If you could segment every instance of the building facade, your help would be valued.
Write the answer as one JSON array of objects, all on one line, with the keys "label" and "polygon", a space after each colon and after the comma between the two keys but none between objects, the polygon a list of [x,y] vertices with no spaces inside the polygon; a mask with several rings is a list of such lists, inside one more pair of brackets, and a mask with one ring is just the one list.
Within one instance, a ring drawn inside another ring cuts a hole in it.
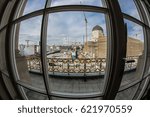
[{"label": "building facade", "polygon": [[[92,58],[106,58],[107,54],[107,36],[104,35],[104,33],[103,28],[97,25],[92,29],[92,36],[90,41],[86,42],[85,41],[85,46],[88,46],[86,50],[84,49],[85,52],[88,53],[90,54],[88,55]],[[129,56],[137,56],[142,55],[144,43],[139,39],[131,38],[133,37],[128,37],[127,42],[127,50],[126,54],[127,58]],[[86,51],[87,49],[87,52]]]}]

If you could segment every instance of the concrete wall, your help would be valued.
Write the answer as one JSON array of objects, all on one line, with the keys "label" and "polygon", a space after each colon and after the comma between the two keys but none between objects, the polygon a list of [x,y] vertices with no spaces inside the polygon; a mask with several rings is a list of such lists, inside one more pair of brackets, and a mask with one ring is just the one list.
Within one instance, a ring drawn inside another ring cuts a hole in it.
[{"label": "concrete wall", "polygon": [[[6,55],[5,43],[7,43],[6,40],[6,32],[7,28],[5,29],[4,30],[0,32],[0,69],[1,73],[8,75],[7,76],[6,78],[6,76],[1,74],[0,81],[0,97],[3,99],[18,99],[18,94],[15,89],[13,82],[12,84],[12,79],[8,72],[6,61],[6,57],[5,53]],[[11,0],[10,2],[9,0],[7,6],[3,7],[3,8],[6,8],[1,17],[0,18],[0,26],[1,28],[6,25],[8,24],[9,18],[13,8],[16,1],[17,0]],[[6,1],[7,0],[0,0],[0,5],[3,6]],[[0,9],[2,11],[4,10]],[[0,7],[1,9],[2,7]]]}]

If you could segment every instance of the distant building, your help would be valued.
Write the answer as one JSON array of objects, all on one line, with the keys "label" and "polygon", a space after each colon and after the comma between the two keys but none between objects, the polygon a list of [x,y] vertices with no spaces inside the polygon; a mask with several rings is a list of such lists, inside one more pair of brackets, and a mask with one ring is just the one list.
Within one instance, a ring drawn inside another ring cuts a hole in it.
[{"label": "distant building", "polygon": [[[87,42],[85,42],[84,47],[85,47],[87,48],[83,50],[85,51],[83,52],[88,53],[88,55],[92,58],[106,58],[107,52],[107,38],[104,34],[103,28],[97,25],[92,29],[92,35],[91,40],[90,40]],[[127,56],[138,56],[142,54],[143,50],[143,46],[144,46],[143,42],[139,40],[134,38],[128,37],[127,50]]]},{"label": "distant building", "polygon": [[20,44],[18,48],[19,52],[20,55],[23,56],[28,56],[40,54],[40,46],[38,45],[27,45],[29,46],[22,44]]}]

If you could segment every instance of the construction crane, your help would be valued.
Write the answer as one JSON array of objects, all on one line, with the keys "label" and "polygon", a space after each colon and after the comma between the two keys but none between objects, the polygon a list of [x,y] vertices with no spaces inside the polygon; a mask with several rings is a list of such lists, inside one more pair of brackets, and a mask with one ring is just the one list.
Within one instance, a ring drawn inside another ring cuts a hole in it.
[{"label": "construction crane", "polygon": [[27,45],[25,46],[29,47],[29,41],[31,40],[25,40],[27,43]]},{"label": "construction crane", "polygon": [[[85,12],[83,10],[83,14],[85,23],[85,33],[86,41],[85,45],[86,43],[85,48],[86,53],[88,50],[88,35],[87,26],[88,22]],[[82,2],[80,1],[81,6],[82,4]]]}]

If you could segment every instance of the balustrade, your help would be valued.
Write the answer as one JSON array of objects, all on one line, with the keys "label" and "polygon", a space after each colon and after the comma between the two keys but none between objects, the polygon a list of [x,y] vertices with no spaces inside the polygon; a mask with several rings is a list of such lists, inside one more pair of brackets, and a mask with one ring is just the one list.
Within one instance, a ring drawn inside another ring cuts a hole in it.
[{"label": "balustrade", "polygon": [[[48,67],[48,72],[52,74],[60,73],[64,73],[70,75],[72,73],[80,73],[86,76],[86,74],[90,73],[103,74],[105,73],[106,65],[106,58],[87,58],[77,59],[73,61],[71,58],[49,58],[47,59]],[[28,70],[31,71],[41,71],[41,62],[40,58],[36,57],[29,57],[27,58]],[[127,70],[131,70],[136,68],[138,61],[138,57],[134,57],[134,56],[132,57],[127,57],[126,60],[125,67],[125,71]]]}]

